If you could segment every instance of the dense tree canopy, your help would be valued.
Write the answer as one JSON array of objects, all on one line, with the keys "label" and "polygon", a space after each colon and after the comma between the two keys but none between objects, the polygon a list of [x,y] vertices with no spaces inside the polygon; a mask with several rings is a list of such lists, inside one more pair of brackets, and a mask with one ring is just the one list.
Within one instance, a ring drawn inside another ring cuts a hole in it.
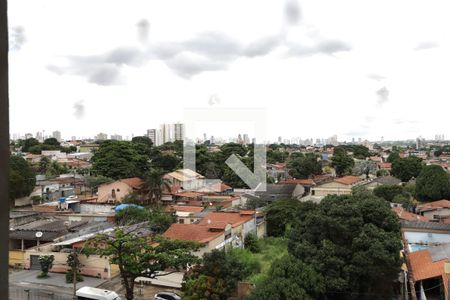
[{"label": "dense tree canopy", "polygon": [[380,185],[375,188],[373,192],[376,196],[384,199],[387,201],[392,202],[395,197],[403,193],[403,187],[398,185]]},{"label": "dense tree canopy", "polygon": [[289,171],[290,175],[295,178],[308,178],[313,175],[318,175],[322,173],[322,167],[320,162],[318,156],[312,153],[308,153],[305,155],[297,156],[297,157],[289,160],[287,164]]},{"label": "dense tree canopy", "polygon": [[241,256],[226,252],[222,250],[213,250],[212,252],[204,254],[202,266],[197,266],[185,275],[185,281],[183,284],[183,299],[190,300],[212,299],[223,300],[227,300],[235,290],[238,282],[242,280],[258,268],[253,262],[241,260]]},{"label": "dense tree canopy", "polygon": [[368,148],[362,145],[341,145],[334,148],[334,151],[338,151],[352,152],[354,157],[358,159],[365,159],[365,158],[370,156],[370,152]]},{"label": "dense tree canopy", "polygon": [[388,299],[392,294],[394,281],[397,277],[400,270],[401,262],[399,253],[402,248],[400,236],[400,227],[396,215],[391,211],[388,203],[381,199],[366,194],[364,198],[357,196],[328,196],[318,205],[310,206],[307,212],[297,218],[299,223],[292,232],[288,251],[296,258],[312,268],[316,272],[322,276],[325,287],[324,295],[329,299]]},{"label": "dense tree canopy", "polygon": [[324,286],[323,277],[315,271],[312,267],[289,255],[274,262],[271,267],[267,277],[262,281],[250,295],[249,300],[308,300],[319,299],[324,291]]},{"label": "dense tree canopy", "polygon": [[98,175],[113,178],[113,179],[128,178],[142,175],[148,164],[147,162],[148,158],[144,155],[139,154],[131,142],[123,141],[117,141],[109,140],[102,143],[92,158],[93,166],[93,171]]},{"label": "dense tree canopy", "polygon": [[417,178],[416,183],[416,195],[420,200],[425,201],[431,201],[445,199],[450,199],[450,176],[441,166],[435,165],[430,165],[424,167],[421,172]]},{"label": "dense tree canopy", "polygon": [[21,140],[20,139],[19,144],[22,148],[21,147],[22,152],[28,152],[30,148],[34,146],[39,145],[39,141],[37,139],[33,138],[28,138],[30,139]]},{"label": "dense tree canopy", "polygon": [[391,170],[392,175],[398,178],[404,182],[406,182],[413,178],[417,178],[421,171],[423,167],[422,159],[414,156],[409,156],[409,157],[393,161],[392,166],[392,172]]},{"label": "dense tree canopy", "polygon": [[354,162],[353,158],[349,155],[347,153],[344,149],[340,148],[336,148],[332,157],[332,165],[335,169],[338,176],[348,175],[351,174],[353,166],[354,166]]},{"label": "dense tree canopy", "polygon": [[10,169],[9,184],[9,197],[11,201],[11,204],[13,204],[13,200],[20,197],[28,196],[32,192],[35,185],[36,180],[35,173],[27,161],[21,157],[13,155],[14,156],[10,156],[9,165]]}]

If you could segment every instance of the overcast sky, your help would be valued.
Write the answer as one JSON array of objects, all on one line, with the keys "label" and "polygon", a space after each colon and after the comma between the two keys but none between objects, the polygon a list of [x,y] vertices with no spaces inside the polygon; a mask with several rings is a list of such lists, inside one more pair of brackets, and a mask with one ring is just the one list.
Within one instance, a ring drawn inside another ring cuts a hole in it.
[{"label": "overcast sky", "polygon": [[[337,134],[340,141],[356,138],[379,140],[415,138],[420,135],[429,138],[441,133],[450,138],[449,114],[450,32],[449,1],[359,1],[334,0],[286,1],[211,1],[113,1],[9,0],[10,60],[10,103],[11,133],[19,133],[60,130],[64,138],[92,136],[100,132],[138,135],[165,122],[183,121],[184,108],[265,108],[267,113],[267,135],[269,139],[297,137],[306,138],[328,137]],[[209,135],[222,136],[250,133],[249,129],[220,125],[199,129]]]}]

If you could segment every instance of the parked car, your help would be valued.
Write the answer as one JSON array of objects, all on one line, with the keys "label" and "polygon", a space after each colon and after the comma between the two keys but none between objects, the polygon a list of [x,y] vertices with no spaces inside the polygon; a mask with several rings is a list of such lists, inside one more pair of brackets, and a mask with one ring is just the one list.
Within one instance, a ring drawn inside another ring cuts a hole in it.
[{"label": "parked car", "polygon": [[76,292],[77,299],[82,300],[121,300],[121,299],[118,294],[113,291],[100,289],[91,287],[83,287],[79,289]]},{"label": "parked car", "polygon": [[155,300],[181,300],[181,298],[178,294],[171,292],[160,292],[156,294],[155,295]]}]

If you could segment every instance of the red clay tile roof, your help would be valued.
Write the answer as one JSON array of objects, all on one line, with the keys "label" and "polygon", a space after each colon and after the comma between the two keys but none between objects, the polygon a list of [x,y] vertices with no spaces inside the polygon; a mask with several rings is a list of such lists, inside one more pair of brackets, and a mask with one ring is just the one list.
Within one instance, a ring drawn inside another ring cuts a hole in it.
[{"label": "red clay tile roof", "polygon": [[[216,226],[226,224],[224,225],[229,224],[234,228],[253,219],[253,216],[251,215],[246,214],[242,214],[238,212],[210,212],[201,220],[199,224],[202,225],[212,225]],[[210,223],[207,221],[210,220]]]},{"label": "red clay tile roof", "polygon": [[290,184],[294,183],[295,184],[299,184],[309,186],[315,185],[315,183],[313,179],[297,179],[294,178],[290,179],[286,179],[286,180],[279,183],[283,184]]},{"label": "red clay tile roof", "polygon": [[144,182],[143,180],[137,177],[135,177],[131,178],[121,179],[120,181],[125,183],[131,187],[135,189],[139,189],[143,187]]},{"label": "red clay tile roof", "polygon": [[255,214],[255,210],[240,210],[240,214],[243,215],[253,215]]},{"label": "red clay tile roof", "polygon": [[167,206],[165,210],[168,211],[175,211],[186,212],[190,212],[195,213],[203,211],[205,209],[202,207],[193,206],[177,205],[169,205],[171,206]]},{"label": "red clay tile roof", "polygon": [[392,168],[392,163],[378,163],[379,168],[382,169],[387,170],[391,170]]},{"label": "red clay tile roof", "polygon": [[408,254],[408,259],[410,263],[412,276],[414,281],[419,281],[432,278],[439,277],[443,277],[444,286],[444,290],[447,291],[448,289],[448,280],[449,276],[445,272],[444,266],[448,261],[449,263],[448,259],[438,260],[440,261],[433,262],[428,250],[427,249],[421,250]]},{"label": "red clay tile roof", "polygon": [[429,210],[437,208],[450,208],[450,201],[448,200],[442,199],[444,200],[440,200],[427,203],[418,206],[418,208],[422,211]]},{"label": "red clay tile roof", "polygon": [[333,181],[346,185],[352,185],[362,180],[360,177],[356,176],[343,176],[345,177],[338,178]]},{"label": "red clay tile roof", "polygon": [[412,221],[419,221],[428,222],[429,220],[428,218],[423,216],[419,215],[409,212],[405,211],[403,208],[399,207],[395,207],[391,209],[397,214],[397,215],[401,220]]},{"label": "red clay tile roof", "polygon": [[188,198],[197,198],[205,194],[203,193],[191,191],[182,191],[184,192],[175,193],[174,196],[176,196]]},{"label": "red clay tile roof", "polygon": [[209,227],[204,225],[196,224],[172,224],[169,228],[162,236],[166,237],[170,239],[179,240],[196,241],[202,243],[206,243],[217,238],[225,233],[222,231],[210,231]]}]

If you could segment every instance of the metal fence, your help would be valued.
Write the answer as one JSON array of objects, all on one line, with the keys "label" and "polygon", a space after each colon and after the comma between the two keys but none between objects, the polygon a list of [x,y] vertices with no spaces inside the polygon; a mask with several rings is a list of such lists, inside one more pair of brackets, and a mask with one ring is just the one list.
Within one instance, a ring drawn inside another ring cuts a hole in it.
[{"label": "metal fence", "polygon": [[47,291],[36,289],[26,289],[18,287],[13,287],[9,286],[9,300],[72,300],[74,296],[66,294],[55,292]]}]

